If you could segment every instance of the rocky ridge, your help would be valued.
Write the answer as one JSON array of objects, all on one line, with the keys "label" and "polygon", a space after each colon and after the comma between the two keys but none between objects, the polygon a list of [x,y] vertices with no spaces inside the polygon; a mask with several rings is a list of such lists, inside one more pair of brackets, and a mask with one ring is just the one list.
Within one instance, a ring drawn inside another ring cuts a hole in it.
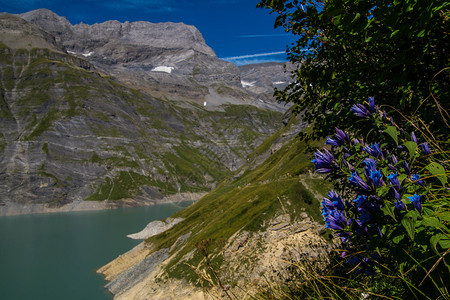
[{"label": "rocky ridge", "polygon": [[[281,114],[274,111],[260,109],[254,106],[220,105],[232,101],[243,105],[230,94],[216,94],[213,99],[225,99],[213,110],[193,102],[158,99],[146,92],[130,88],[98,67],[98,63],[83,56],[65,53],[62,36],[53,37],[32,24],[10,15],[1,15],[0,27],[10,29],[2,31],[0,47],[0,103],[1,111],[0,149],[2,153],[0,164],[0,214],[53,211],[72,203],[81,203],[85,200],[106,201],[104,206],[111,206],[108,201],[126,200],[126,205],[138,205],[164,201],[168,196],[190,192],[205,192],[214,187],[221,179],[244,163],[246,155],[275,130],[279,126]],[[44,23],[65,22],[62,18],[49,13]],[[204,56],[215,58],[207,53],[200,53]],[[24,48],[24,40],[31,44]],[[55,30],[61,27],[54,25]],[[67,31],[63,28],[61,34]]]},{"label": "rocky ridge", "polygon": [[[99,69],[115,77],[122,82],[135,88],[148,92],[157,97],[165,97],[172,100],[192,101],[214,109],[224,103],[243,104],[251,104],[259,107],[282,111],[287,108],[277,104],[272,96],[272,90],[265,88],[263,97],[261,91],[256,94],[242,82],[240,69],[231,63],[218,59],[213,51],[205,42],[201,34],[195,27],[181,23],[173,23],[127,22],[109,21],[99,24],[82,24],[71,25],[67,19],[59,16],[49,10],[41,9],[18,15],[53,35],[67,53],[82,57],[92,63]],[[272,75],[279,72],[278,68],[271,70]],[[255,101],[256,96],[259,100]]]}]

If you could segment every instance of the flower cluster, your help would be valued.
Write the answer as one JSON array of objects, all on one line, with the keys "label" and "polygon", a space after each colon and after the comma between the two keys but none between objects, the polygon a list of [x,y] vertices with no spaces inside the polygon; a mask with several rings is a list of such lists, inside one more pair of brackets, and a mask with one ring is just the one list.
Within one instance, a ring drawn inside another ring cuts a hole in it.
[{"label": "flower cluster", "polygon": [[[351,110],[356,116],[372,121],[377,129],[376,142],[368,143],[362,139],[354,138],[347,132],[336,128],[334,136],[327,138],[326,143],[331,149],[316,150],[313,162],[316,172],[329,175],[333,180],[338,181],[341,188],[341,196],[334,190],[330,191],[322,202],[322,213],[327,228],[335,230],[347,249],[344,253],[348,263],[358,265],[355,269],[367,275],[375,273],[377,263],[388,257],[401,240],[408,235],[413,243],[416,229],[416,220],[426,220],[437,217],[429,211],[424,215],[423,203],[426,199],[425,194],[429,191],[422,172],[428,169],[424,167],[432,153],[427,142],[420,143],[414,131],[409,135],[395,124],[394,120],[376,106],[374,98],[370,96],[368,105],[358,104],[354,105]],[[430,234],[438,234],[434,230]]]}]

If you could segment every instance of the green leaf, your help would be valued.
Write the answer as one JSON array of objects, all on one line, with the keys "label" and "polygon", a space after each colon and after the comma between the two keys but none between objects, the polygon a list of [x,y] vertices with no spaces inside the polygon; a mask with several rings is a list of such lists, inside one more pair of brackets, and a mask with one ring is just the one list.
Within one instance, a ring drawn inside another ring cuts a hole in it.
[{"label": "green leaf", "polygon": [[396,221],[397,221],[395,215],[394,211],[394,207],[390,205],[386,204],[388,205],[383,206],[381,209],[383,212],[385,216],[390,216]]},{"label": "green leaf", "polygon": [[399,244],[402,239],[403,241],[404,235],[399,235],[394,237],[393,237],[392,241],[396,244]]},{"label": "green leaf", "polygon": [[398,34],[400,30],[399,29],[395,30],[395,31],[391,33],[390,37],[391,39],[396,35]]},{"label": "green leaf", "polygon": [[420,31],[417,35],[417,37],[421,37],[419,38],[424,37],[425,33],[426,30],[424,29]]},{"label": "green leaf", "polygon": [[444,167],[438,163],[434,162],[433,162],[426,166],[426,168],[429,172],[430,170],[430,173],[438,178],[444,187],[447,182],[447,176],[446,176]]},{"label": "green leaf", "polygon": [[436,228],[445,228],[445,224],[444,226],[436,217],[432,217],[424,216],[421,224],[424,226],[426,226]]},{"label": "green leaf", "polygon": [[390,126],[383,132],[385,132],[391,136],[394,141],[395,141],[397,146],[398,146],[398,138],[399,132],[396,128],[395,126]]},{"label": "green leaf", "polygon": [[439,234],[433,235],[430,239],[430,244],[432,248],[435,252],[435,253],[439,255],[439,253],[436,246],[437,246],[437,244],[443,235],[441,233],[437,233]]},{"label": "green leaf", "polygon": [[415,142],[411,141],[407,141],[403,143],[403,147],[404,146],[408,149],[410,157],[411,159],[414,156],[417,148],[417,144]]},{"label": "green leaf", "polygon": [[417,219],[417,212],[415,211],[410,211],[405,215],[401,221],[401,222],[403,226],[406,230],[408,234],[412,241],[414,241],[415,231],[415,226]]},{"label": "green leaf", "polygon": [[446,211],[445,212],[439,213],[438,212],[438,217],[443,221],[450,222],[450,212]]},{"label": "green leaf", "polygon": [[445,250],[450,248],[450,238],[444,236],[442,237],[441,237],[439,241],[439,245]]}]

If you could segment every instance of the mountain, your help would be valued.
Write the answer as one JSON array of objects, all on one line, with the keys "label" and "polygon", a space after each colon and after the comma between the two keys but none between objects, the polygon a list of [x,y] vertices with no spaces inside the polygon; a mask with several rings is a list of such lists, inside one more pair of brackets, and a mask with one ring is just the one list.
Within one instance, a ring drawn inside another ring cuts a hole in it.
[{"label": "mountain", "polygon": [[292,80],[291,73],[296,67],[290,63],[285,63],[270,62],[266,63],[244,65],[239,67],[241,75],[241,83],[246,90],[256,96],[258,102],[273,102],[273,93],[275,88],[281,90],[283,90]]},{"label": "mountain", "polygon": [[187,100],[202,104],[206,102],[208,107],[217,107],[224,103],[243,104],[249,104],[284,112],[286,108],[277,104],[271,96],[272,90],[269,97],[262,97],[261,101],[254,102],[255,95],[246,90],[240,78],[240,71],[238,67],[231,63],[218,59],[213,51],[205,42],[201,34],[195,27],[181,23],[173,23],[127,22],[109,21],[99,24],[88,25],[84,24],[71,25],[66,19],[48,10],[42,9],[18,15],[53,35],[57,41],[61,43],[65,51],[70,54],[82,57],[94,65],[99,69],[113,76],[125,84],[147,92],[157,97],[163,97],[173,100]]},{"label": "mountain", "polygon": [[[165,201],[170,197],[191,197],[189,193],[204,193],[212,189],[224,178],[244,164],[249,153],[281,125],[282,115],[276,105],[270,106],[273,110],[263,109],[239,98],[242,93],[250,100],[253,96],[240,86],[240,76],[235,74],[238,88],[218,85],[229,75],[226,71],[213,76],[206,75],[215,68],[240,70],[235,66],[217,59],[194,28],[183,24],[158,24],[153,32],[139,42],[137,35],[149,29],[146,22],[128,24],[130,34],[117,34],[120,22],[108,22],[98,25],[71,25],[64,19],[47,10],[39,10],[19,16],[0,15],[1,40],[0,47],[0,150],[2,154],[0,164],[0,214],[11,214],[47,211],[63,207],[73,209],[123,205],[139,205]],[[148,89],[137,89],[136,85],[148,83],[147,79],[131,85],[127,80],[139,73],[155,78],[161,76],[161,83],[150,84]],[[163,57],[173,63],[173,73],[151,71]],[[186,38],[186,46],[178,37],[165,46],[162,40],[170,40],[174,27],[192,34]],[[195,80],[180,72],[193,66],[192,61],[201,63]],[[212,93],[192,100],[201,79],[209,86],[205,89]],[[118,51],[105,62],[102,55],[116,48],[105,41],[118,46]],[[149,52],[134,51],[127,62],[125,56],[132,46]],[[170,36],[151,44],[151,35],[160,36]],[[178,80],[190,82],[186,92]],[[194,55],[181,60],[181,53],[190,53]],[[97,54],[77,55],[87,50]],[[161,97],[156,97],[156,90],[162,92]],[[108,32],[117,38],[108,39]],[[166,94],[165,89],[173,91]]]},{"label": "mountain", "polygon": [[50,49],[56,52],[63,52],[62,47],[58,45],[54,37],[45,31],[19,18],[6,14],[0,15],[1,22],[0,27],[0,39],[8,48],[15,49],[24,49],[41,48]]}]

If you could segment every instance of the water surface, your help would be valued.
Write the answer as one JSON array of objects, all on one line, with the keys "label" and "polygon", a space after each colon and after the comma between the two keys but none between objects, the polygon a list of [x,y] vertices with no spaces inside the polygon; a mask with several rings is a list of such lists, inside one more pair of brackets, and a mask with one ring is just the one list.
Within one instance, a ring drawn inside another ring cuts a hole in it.
[{"label": "water surface", "polygon": [[140,231],[151,221],[166,218],[193,202],[187,202],[179,204],[164,204],[146,207],[96,211],[42,214],[0,217],[0,299],[11,300],[31,299],[36,300],[63,300],[75,299],[92,300],[112,299],[112,296],[102,287],[106,283],[100,275],[96,274],[95,270],[137,245],[140,241],[127,238],[126,235]]}]

